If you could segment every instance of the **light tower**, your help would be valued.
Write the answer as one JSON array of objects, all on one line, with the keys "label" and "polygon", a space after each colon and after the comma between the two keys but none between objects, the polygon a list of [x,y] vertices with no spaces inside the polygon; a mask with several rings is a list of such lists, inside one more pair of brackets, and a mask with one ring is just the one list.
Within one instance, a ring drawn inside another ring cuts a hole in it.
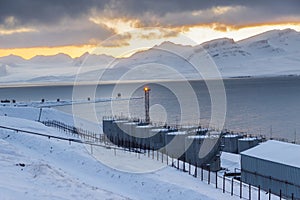
[{"label": "light tower", "polygon": [[144,86],[145,98],[145,121],[148,125],[150,123],[150,119],[149,106],[149,93],[151,89],[150,88],[146,86],[145,88]]}]

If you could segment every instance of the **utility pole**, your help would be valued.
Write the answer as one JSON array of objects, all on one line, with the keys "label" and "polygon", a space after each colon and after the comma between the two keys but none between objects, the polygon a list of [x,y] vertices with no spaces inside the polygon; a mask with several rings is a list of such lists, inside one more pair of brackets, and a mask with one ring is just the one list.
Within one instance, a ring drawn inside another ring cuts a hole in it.
[{"label": "utility pole", "polygon": [[149,93],[151,89],[150,88],[146,86],[145,88],[144,86],[145,100],[145,121],[148,125],[150,122],[150,115],[149,110],[150,106]]}]

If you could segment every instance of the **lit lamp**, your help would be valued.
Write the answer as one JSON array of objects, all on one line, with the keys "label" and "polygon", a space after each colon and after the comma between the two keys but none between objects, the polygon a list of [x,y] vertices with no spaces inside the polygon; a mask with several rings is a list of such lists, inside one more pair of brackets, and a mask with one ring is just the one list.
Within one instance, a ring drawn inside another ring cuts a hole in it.
[{"label": "lit lamp", "polygon": [[149,124],[150,122],[149,106],[149,93],[151,89],[148,87],[144,87],[145,99],[145,122]]}]

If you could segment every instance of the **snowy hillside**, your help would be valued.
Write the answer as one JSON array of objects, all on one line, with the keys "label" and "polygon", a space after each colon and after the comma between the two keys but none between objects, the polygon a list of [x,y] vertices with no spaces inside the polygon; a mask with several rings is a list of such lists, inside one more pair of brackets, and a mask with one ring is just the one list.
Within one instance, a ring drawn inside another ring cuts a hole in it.
[{"label": "snowy hillside", "polygon": [[[82,144],[72,143],[51,138],[32,135],[8,130],[0,128],[0,199],[75,199],[154,199],[200,199],[204,200],[219,199],[239,199],[239,197],[233,197],[228,194],[223,194],[222,190],[218,189],[189,175],[166,165],[163,169],[154,172],[141,174],[124,172],[119,171],[106,166],[94,158],[90,153],[88,148]],[[71,137],[70,135],[60,132],[53,128],[47,127],[40,123],[33,121],[36,117],[36,109],[28,107],[24,109],[20,108],[9,108],[5,106],[0,108],[0,126],[15,128],[28,131],[39,132],[62,137]],[[58,119],[65,119],[65,114],[52,110]],[[137,160],[135,154],[126,153],[133,159]],[[25,118],[18,118],[12,117],[16,113]],[[157,163],[159,162],[148,157],[148,162],[153,162]],[[51,110],[47,110],[47,117],[51,117]],[[31,108],[34,112],[30,112]]]},{"label": "snowy hillside", "polygon": [[[203,68],[216,66],[224,78],[232,77],[298,75],[300,75],[300,33],[291,29],[274,30],[263,33],[241,41],[234,41],[233,39],[223,38],[210,41],[194,46],[185,46],[168,42],[164,42],[160,45],[154,47],[144,51],[138,52],[128,58],[114,58],[110,56],[85,53],[80,57],[73,59],[64,54],[59,54],[52,56],[37,56],[29,60],[25,60],[20,57],[12,55],[0,58],[0,73],[1,78],[0,83],[6,84],[15,83],[73,82],[77,75],[79,81],[98,81],[102,74],[101,80],[111,81],[118,80],[122,77],[123,80],[140,80],[173,79],[179,74],[189,79],[201,79],[193,65],[202,70]],[[216,75],[209,78],[214,78],[219,77]]]}]

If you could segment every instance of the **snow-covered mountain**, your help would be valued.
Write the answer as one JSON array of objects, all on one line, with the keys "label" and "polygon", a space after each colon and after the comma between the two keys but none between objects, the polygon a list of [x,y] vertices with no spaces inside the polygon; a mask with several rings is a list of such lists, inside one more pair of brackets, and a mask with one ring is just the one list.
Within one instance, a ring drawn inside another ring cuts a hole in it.
[{"label": "snow-covered mountain", "polygon": [[54,64],[64,64],[71,63],[73,60],[69,55],[61,53],[58,53],[60,54],[48,56],[38,55],[30,59],[29,62],[31,63],[43,65]]},{"label": "snow-covered mountain", "polygon": [[111,56],[105,55],[99,55],[91,54],[87,52],[81,56],[73,59],[73,65],[77,66],[81,66],[85,65],[88,66],[92,66],[104,64],[107,64],[113,61],[115,58]]},{"label": "snow-covered mountain", "polygon": [[[76,76],[80,75],[79,81],[99,81],[99,74],[104,73],[103,80],[118,80],[122,77],[123,80],[167,79],[174,79],[174,76],[179,74],[189,79],[200,79],[195,67],[201,68],[215,66],[223,77],[264,76],[300,75],[300,33],[291,29],[284,30],[273,30],[239,41],[235,41],[229,38],[222,38],[210,41],[194,46],[176,44],[169,42],[164,42],[147,50],[138,52],[127,58],[116,58],[105,55],[98,55],[86,53],[79,57],[73,59],[67,55],[63,54],[59,54],[52,56],[37,56],[29,60],[25,60],[20,57],[12,55],[0,58],[1,74],[1,83],[20,82],[39,82],[43,81],[43,77],[53,77],[53,81],[74,81]],[[51,82],[52,78],[47,78],[46,82]],[[47,67],[42,67],[51,65],[51,70]]]}]

